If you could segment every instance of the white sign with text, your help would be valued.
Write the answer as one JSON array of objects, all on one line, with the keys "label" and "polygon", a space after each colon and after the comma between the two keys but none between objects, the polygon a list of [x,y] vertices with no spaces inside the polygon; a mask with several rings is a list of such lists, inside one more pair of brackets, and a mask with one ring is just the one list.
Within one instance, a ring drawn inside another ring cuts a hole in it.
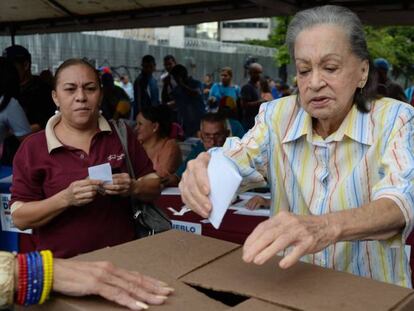
[{"label": "white sign with text", "polygon": [[13,223],[11,215],[11,211],[9,201],[10,203],[11,194],[9,193],[4,193],[0,194],[0,200],[1,210],[0,214],[1,220],[1,226],[3,231],[31,234],[33,230],[29,229],[22,231],[15,227],[14,223]]},{"label": "white sign with text", "polygon": [[187,222],[183,221],[171,220],[173,229],[185,232],[201,235],[202,233],[202,228],[201,224],[197,223]]}]

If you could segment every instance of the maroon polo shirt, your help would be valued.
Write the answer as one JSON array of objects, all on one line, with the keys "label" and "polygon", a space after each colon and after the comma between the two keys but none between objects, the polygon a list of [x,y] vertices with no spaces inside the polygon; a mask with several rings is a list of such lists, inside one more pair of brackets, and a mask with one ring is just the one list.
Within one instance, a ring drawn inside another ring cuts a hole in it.
[{"label": "maroon polo shirt", "polygon": [[[50,197],[66,188],[74,181],[83,179],[88,176],[88,167],[109,162],[114,173],[127,172],[125,157],[121,144],[115,131],[103,117],[99,118],[99,126],[100,130],[92,139],[89,155],[81,150],[61,144],[54,135],[53,128],[60,118],[57,116],[50,119],[45,131],[38,132],[25,139],[21,145],[15,157],[13,165],[13,176],[11,204],[18,202],[38,201]],[[120,244],[134,239],[134,233],[131,213],[128,198],[108,195],[104,196],[98,194],[94,201],[83,206],[73,206],[68,208],[45,225],[33,230],[32,240],[37,250],[46,249],[53,250],[54,256],[65,258],[109,246]],[[129,128],[128,135],[128,147],[131,160],[137,177],[153,172],[152,164],[142,147]]]}]

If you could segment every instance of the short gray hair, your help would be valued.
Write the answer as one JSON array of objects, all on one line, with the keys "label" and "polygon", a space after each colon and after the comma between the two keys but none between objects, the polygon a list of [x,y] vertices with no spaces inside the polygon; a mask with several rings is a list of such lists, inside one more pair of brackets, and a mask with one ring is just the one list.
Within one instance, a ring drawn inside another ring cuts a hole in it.
[{"label": "short gray hair", "polygon": [[368,78],[363,91],[357,90],[355,94],[354,99],[359,110],[366,112],[368,108],[367,102],[374,98],[376,94],[376,83],[372,69],[373,68],[369,53],[362,23],[356,14],[349,9],[344,7],[332,5],[325,5],[304,10],[297,13],[289,24],[286,36],[286,43],[292,60],[295,54],[294,47],[297,36],[304,30],[309,29],[317,25],[328,24],[339,26],[347,34],[352,53],[362,60],[366,60],[370,62]]},{"label": "short gray hair", "polygon": [[357,15],[347,8],[333,5],[328,5],[311,8],[301,11],[296,14],[289,25],[286,37],[286,41],[291,57],[294,58],[294,47],[296,39],[299,33],[306,29],[312,28],[317,25],[326,24],[330,24],[340,26],[348,36],[352,52],[362,60],[369,60],[369,55],[363,26]]}]

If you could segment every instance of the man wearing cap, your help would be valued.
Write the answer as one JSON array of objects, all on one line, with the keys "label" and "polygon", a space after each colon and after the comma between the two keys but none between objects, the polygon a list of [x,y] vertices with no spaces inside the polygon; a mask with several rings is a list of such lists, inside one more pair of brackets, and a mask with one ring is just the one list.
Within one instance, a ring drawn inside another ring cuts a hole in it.
[{"label": "man wearing cap", "polygon": [[3,52],[3,56],[12,61],[18,71],[20,83],[20,94],[18,100],[25,112],[33,132],[44,129],[49,118],[53,115],[56,108],[51,96],[52,89],[37,76],[32,74],[31,69],[31,55],[25,47],[18,45],[14,45],[6,48]]},{"label": "man wearing cap", "polygon": [[390,64],[386,59],[382,58],[378,58],[374,60],[374,66],[376,70],[378,79],[378,94],[405,102],[408,102],[403,89],[400,85],[388,78],[388,72],[390,69]]}]

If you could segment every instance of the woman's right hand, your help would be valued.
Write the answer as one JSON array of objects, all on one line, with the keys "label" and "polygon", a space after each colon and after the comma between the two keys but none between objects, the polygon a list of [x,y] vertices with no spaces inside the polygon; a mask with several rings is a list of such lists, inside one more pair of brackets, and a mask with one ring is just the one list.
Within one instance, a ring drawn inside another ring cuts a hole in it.
[{"label": "woman's right hand", "polygon": [[97,194],[103,186],[103,181],[98,180],[86,179],[75,181],[70,184],[69,187],[64,190],[64,199],[68,206],[81,206],[89,203],[93,201]]},{"label": "woman's right hand", "polygon": [[174,290],[165,283],[139,273],[134,271],[130,271],[117,267],[109,262],[87,262],[63,259],[54,259],[53,291],[72,296],[99,295],[104,298],[126,307],[132,310],[140,310],[147,309],[149,304],[159,305],[164,303],[167,298]]},{"label": "woman's right hand", "polygon": [[207,218],[211,212],[212,206],[208,197],[210,190],[209,182],[207,173],[207,169],[210,158],[210,156],[207,152],[203,152],[195,159],[188,162],[179,185],[182,199],[185,204],[196,213],[203,217]]}]

